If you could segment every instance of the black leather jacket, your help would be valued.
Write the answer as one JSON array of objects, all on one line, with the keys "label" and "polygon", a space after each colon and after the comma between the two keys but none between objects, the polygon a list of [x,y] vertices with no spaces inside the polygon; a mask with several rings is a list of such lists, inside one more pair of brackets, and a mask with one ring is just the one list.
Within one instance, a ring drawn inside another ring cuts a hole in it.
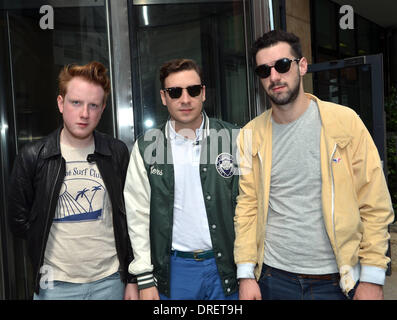
[{"label": "black leather jacket", "polygon": [[[60,140],[61,127],[43,139],[24,146],[16,158],[10,180],[8,199],[8,218],[12,231],[15,235],[26,239],[28,254],[31,259],[36,293],[39,293],[40,269],[43,264],[46,245],[61,188],[65,175],[65,160],[61,157]],[[117,253],[119,259],[121,277],[124,282],[136,282],[136,278],[128,273],[128,265],[133,260],[133,256],[128,233],[123,195],[124,183],[129,160],[129,151],[124,143],[105,134],[94,131],[95,145],[95,152],[89,156],[89,161],[95,161],[105,184],[112,204],[114,233]]]}]

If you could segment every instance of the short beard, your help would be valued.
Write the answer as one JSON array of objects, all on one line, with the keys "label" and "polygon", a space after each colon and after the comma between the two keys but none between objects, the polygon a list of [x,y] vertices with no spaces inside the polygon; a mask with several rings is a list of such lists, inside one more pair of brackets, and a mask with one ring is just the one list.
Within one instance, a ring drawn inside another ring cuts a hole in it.
[{"label": "short beard", "polygon": [[[288,92],[287,92],[286,96],[282,97],[274,96],[267,93],[267,95],[274,104],[278,106],[281,106],[289,104],[294,101],[295,101],[299,93],[301,81],[301,77],[298,77],[298,81],[296,85]],[[269,92],[273,86],[281,85],[278,83],[272,84],[274,85],[269,86]]]}]

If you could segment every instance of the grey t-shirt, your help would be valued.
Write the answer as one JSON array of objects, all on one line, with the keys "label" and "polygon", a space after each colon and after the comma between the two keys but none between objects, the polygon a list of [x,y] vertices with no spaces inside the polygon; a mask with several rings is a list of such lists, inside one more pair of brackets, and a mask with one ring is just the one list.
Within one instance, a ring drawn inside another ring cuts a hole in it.
[{"label": "grey t-shirt", "polygon": [[321,274],[334,273],[338,270],[335,258],[325,227],[323,218],[321,196],[320,144],[321,120],[316,102],[312,100],[307,110],[296,121],[286,124],[278,124],[272,121],[272,163],[269,208],[266,231],[264,264],[290,272],[306,274]]}]

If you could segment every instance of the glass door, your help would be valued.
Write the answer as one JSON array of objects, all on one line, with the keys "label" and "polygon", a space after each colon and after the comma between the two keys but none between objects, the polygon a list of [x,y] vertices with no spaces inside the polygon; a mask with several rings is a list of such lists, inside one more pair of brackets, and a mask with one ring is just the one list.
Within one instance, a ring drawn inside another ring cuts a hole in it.
[{"label": "glass door", "polygon": [[380,54],[376,55],[363,56],[334,61],[325,62],[309,65],[308,72],[313,74],[313,93],[321,99],[344,105],[354,109],[363,121],[371,134],[374,141],[379,151],[380,157],[383,162],[385,172],[387,172],[386,153],[386,133],[384,103],[383,56]]},{"label": "glass door", "polygon": [[250,58],[247,54],[247,49],[251,44],[251,40],[245,35],[249,34],[250,17],[246,1],[151,1],[135,0],[129,2],[131,48],[133,83],[133,95],[135,119],[135,125],[138,134],[167,120],[168,116],[167,109],[161,104],[160,95],[159,68],[164,62],[176,58],[187,58],[195,60],[203,69],[203,82],[206,86],[206,93],[207,99],[204,105],[205,112],[211,117],[216,117],[243,126],[251,117],[251,100],[253,96],[248,85],[250,76]]},{"label": "glass door", "polygon": [[[93,60],[101,61],[109,68],[107,13],[106,0],[85,0],[69,2],[64,0],[52,1],[50,6],[44,1],[34,0],[30,1],[12,0],[4,0],[0,9],[0,109],[1,123],[0,158],[1,162],[0,187],[1,194],[0,221],[0,229],[2,253],[0,262],[1,266],[1,299],[28,299],[32,297],[33,289],[29,261],[26,256],[25,245],[23,241],[12,236],[8,228],[6,213],[6,194],[8,177],[18,150],[28,142],[37,140],[55,130],[62,122],[57,106],[56,98],[58,94],[57,76],[63,65],[72,63],[83,64]],[[114,131],[112,103],[109,100],[98,130],[114,135]],[[48,19],[52,19],[54,23],[53,28],[43,28],[41,21],[45,13],[39,12],[43,4],[53,10]]]}]

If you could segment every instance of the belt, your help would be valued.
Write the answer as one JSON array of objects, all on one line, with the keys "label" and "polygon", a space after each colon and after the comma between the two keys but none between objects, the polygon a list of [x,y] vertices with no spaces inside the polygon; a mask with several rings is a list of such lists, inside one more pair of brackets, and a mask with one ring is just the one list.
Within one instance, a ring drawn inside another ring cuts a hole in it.
[{"label": "belt", "polygon": [[336,279],[340,277],[339,273],[333,273],[331,274],[314,275],[308,274],[296,274],[298,277],[306,279],[319,280],[331,280]]},{"label": "belt", "polygon": [[184,258],[193,259],[197,261],[201,261],[207,259],[214,258],[214,254],[213,250],[203,251],[204,250],[199,250],[192,252],[186,252],[174,250],[171,250],[171,255],[174,255],[178,257]]},{"label": "belt", "polygon": [[271,268],[269,269],[274,270],[277,272],[284,273],[288,275],[304,279],[319,280],[329,280],[340,279],[340,274],[338,273],[324,274],[302,274],[294,273],[282,270],[272,267],[269,266],[265,264],[264,265],[265,268]]}]

